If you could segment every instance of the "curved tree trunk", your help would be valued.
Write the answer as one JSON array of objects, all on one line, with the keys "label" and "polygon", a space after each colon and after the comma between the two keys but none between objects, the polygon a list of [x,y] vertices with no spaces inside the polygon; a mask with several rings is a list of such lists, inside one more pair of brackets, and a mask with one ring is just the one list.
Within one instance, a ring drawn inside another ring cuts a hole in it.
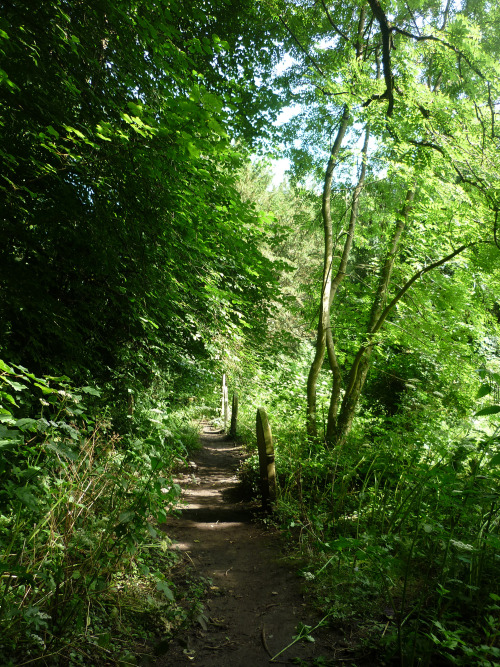
[{"label": "curved tree trunk", "polygon": [[315,437],[317,433],[316,400],[316,389],[317,381],[324,359],[326,344],[327,332],[330,327],[330,312],[332,281],[331,276],[334,246],[330,204],[332,180],[337,158],[349,123],[349,109],[345,106],[331,152],[325,176],[322,200],[322,215],[324,231],[324,259],[323,276],[315,355],[309,373],[307,385],[307,431],[308,435]]},{"label": "curved tree trunk", "polygon": [[[359,201],[366,177],[366,161],[370,131],[368,126],[365,131],[365,137],[361,155],[362,161],[358,182],[353,194],[349,223],[343,251],[338,270],[332,281],[328,311],[330,316],[331,307],[336,293],[346,274],[347,265],[354,238],[354,233],[358,218]],[[328,356],[333,378],[332,383],[332,389],[328,417],[326,436],[327,441],[331,439],[334,430],[340,397],[341,381],[341,372],[336,355],[332,332],[329,319],[329,325],[326,338]]]},{"label": "curved tree trunk", "polygon": [[391,244],[381,271],[377,290],[374,298],[367,330],[367,337],[370,342],[359,349],[350,370],[339,416],[335,423],[329,424],[330,441],[337,446],[343,446],[350,431],[356,410],[366,379],[371,363],[371,355],[375,344],[371,338],[378,329],[378,324],[386,303],[388,289],[401,236],[406,226],[407,220],[415,194],[414,190],[408,190],[406,197],[405,204],[397,221]]},{"label": "curved tree trunk", "polygon": [[330,441],[333,446],[341,446],[345,443],[351,429],[356,410],[366,379],[371,363],[371,357],[375,344],[375,336],[382,326],[395,305],[401,300],[404,295],[421,276],[435,269],[449,261],[476,243],[464,244],[447,255],[415,273],[398,291],[386,306],[387,293],[398,247],[414,198],[414,191],[410,190],[407,194],[406,201],[396,226],[395,232],[380,275],[379,284],[372,308],[369,325],[366,334],[367,343],[360,347],[355,357],[349,373],[346,389],[337,421],[331,428],[332,437]]},{"label": "curved tree trunk", "polygon": [[[331,187],[336,160],[349,122],[349,112],[346,104],[344,109],[325,175],[322,203],[322,214],[325,244],[322,292],[318,325],[315,356],[310,369],[307,385],[307,415],[306,422],[308,436],[317,437],[317,415],[316,394],[317,380],[323,364],[326,348],[332,375],[332,390],[327,423],[327,438],[329,425],[334,423],[338,409],[342,379],[331,330],[331,309],[333,300],[340,284],[345,276],[345,271],[353,240],[353,234],[357,219],[359,196],[363,186],[366,169],[366,157],[369,135],[369,131],[367,127],[362,154],[362,163],[360,177],[353,198],[349,225],[341,261],[335,277],[333,277],[333,258],[334,244],[330,202],[331,202]],[[360,11],[355,47],[357,59],[364,59],[364,34],[366,11],[363,6]],[[321,0],[324,11],[334,30],[338,31],[325,2]],[[345,35],[339,35],[345,39]]]}]

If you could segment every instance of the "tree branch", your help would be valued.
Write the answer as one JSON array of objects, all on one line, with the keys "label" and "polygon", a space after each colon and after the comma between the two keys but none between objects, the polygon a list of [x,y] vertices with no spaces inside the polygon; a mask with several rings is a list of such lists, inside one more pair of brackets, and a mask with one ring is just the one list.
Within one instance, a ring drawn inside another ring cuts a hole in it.
[{"label": "tree branch", "polygon": [[462,51],[445,40],[442,39],[433,35],[416,35],[396,26],[391,25],[389,29],[392,32],[396,32],[412,39],[416,41],[435,41],[445,46],[451,50],[461,58],[463,58],[469,66],[478,76],[484,80],[486,80],[486,78],[480,70],[474,66],[466,55]]},{"label": "tree branch", "polygon": [[283,25],[289,33],[299,48],[312,63],[317,72],[322,76],[326,76],[322,69],[313,57],[309,53],[306,49],[301,43],[300,41],[286,22],[280,14],[279,19]]},{"label": "tree branch", "polygon": [[337,163],[337,158],[346,132],[349,124],[350,116],[348,106],[345,105],[330,156],[325,174],[322,201],[322,216],[324,232],[324,259],[322,285],[318,323],[315,356],[310,367],[307,384],[307,431],[308,435],[315,437],[317,433],[316,414],[316,387],[318,376],[324,361],[325,348],[327,343],[327,332],[330,327],[330,305],[331,275],[333,260],[333,235],[331,215],[331,188],[334,170]]},{"label": "tree branch", "polygon": [[334,29],[342,38],[348,42],[351,42],[350,38],[335,24],[328,9],[324,0],[321,0],[322,5],[328,19],[331,25]]},{"label": "tree branch", "polygon": [[367,125],[361,156],[362,162],[357,185],[354,191],[352,200],[349,224],[347,232],[342,255],[336,275],[332,275],[328,308],[329,325],[326,332],[326,346],[332,373],[332,390],[328,414],[326,438],[331,438],[335,429],[341,385],[341,371],[336,355],[330,323],[330,310],[337,291],[346,274],[347,265],[353,242],[355,229],[358,219],[359,199],[365,183],[367,155],[370,136],[370,127]]},{"label": "tree branch", "polygon": [[[410,278],[386,307],[371,328],[368,334],[369,339],[367,343],[361,346],[356,355],[349,375],[349,384],[346,390],[345,398],[347,397],[357,381],[359,368],[367,352],[369,353],[374,345],[373,336],[379,331],[387,317],[394,307],[417,280],[423,275],[444,264],[460,253],[464,250],[477,244],[475,241],[471,243],[463,245],[445,257],[420,270]],[[365,374],[368,369],[365,367]]]},{"label": "tree branch", "polygon": [[443,22],[441,26],[440,30],[444,30],[446,26],[450,9],[452,0],[447,0],[447,4],[445,10],[443,18]]},{"label": "tree branch", "polygon": [[443,258],[422,269],[412,276],[398,292],[386,307],[372,329],[371,333],[372,335],[378,332],[389,314],[394,307],[401,299],[404,295],[417,280],[425,274],[449,261],[466,249],[478,244],[476,241],[471,243],[462,245],[459,248]]},{"label": "tree branch", "polygon": [[371,9],[379,24],[382,37],[382,56],[383,68],[386,90],[384,94],[378,98],[373,99],[388,99],[387,116],[392,116],[394,106],[393,83],[393,78],[391,60],[391,50],[392,46],[391,31],[391,27],[381,6],[379,0],[368,0]]}]

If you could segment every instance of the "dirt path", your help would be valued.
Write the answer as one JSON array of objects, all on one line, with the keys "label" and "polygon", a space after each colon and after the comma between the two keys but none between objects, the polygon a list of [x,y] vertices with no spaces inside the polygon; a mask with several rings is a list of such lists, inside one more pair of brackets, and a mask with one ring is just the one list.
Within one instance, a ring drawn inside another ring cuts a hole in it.
[{"label": "dirt path", "polygon": [[[283,559],[286,547],[279,533],[252,521],[255,503],[238,502],[238,482],[236,474],[243,450],[205,426],[201,439],[203,447],[194,458],[195,465],[179,479],[186,504],[181,517],[170,519],[165,529],[177,548],[185,552],[199,575],[211,579],[213,594],[205,602],[206,627],[196,626],[186,635],[173,642],[168,652],[156,662],[156,667],[173,667],[177,665],[193,665],[201,667],[256,667],[269,664],[270,658],[290,643],[298,625],[304,623],[314,626],[319,619],[309,607],[301,591],[301,581]],[[314,657],[334,658],[335,651],[328,636],[328,629],[314,633],[315,643],[301,642],[296,644],[277,659],[278,664],[298,664],[292,660],[301,657],[303,665],[314,665]]]}]

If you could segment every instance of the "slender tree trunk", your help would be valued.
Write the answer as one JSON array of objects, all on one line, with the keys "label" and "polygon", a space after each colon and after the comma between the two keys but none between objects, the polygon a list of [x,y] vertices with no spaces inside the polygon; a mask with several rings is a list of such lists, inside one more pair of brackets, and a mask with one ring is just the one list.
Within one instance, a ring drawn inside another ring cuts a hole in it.
[{"label": "slender tree trunk", "polygon": [[387,293],[401,236],[406,226],[408,217],[414,197],[414,189],[407,191],[405,203],[397,222],[392,240],[386,256],[384,264],[380,272],[379,282],[372,306],[367,331],[368,343],[360,347],[356,355],[350,370],[339,416],[337,422],[329,425],[330,429],[331,441],[337,446],[343,445],[351,429],[355,413],[366,379],[371,363],[371,357],[374,346],[373,335],[377,329],[377,325],[384,310],[387,297]]},{"label": "slender tree trunk", "polygon": [[332,436],[336,419],[340,397],[341,382],[342,380],[340,368],[336,355],[330,320],[331,307],[339,286],[344,279],[346,274],[347,265],[353,242],[355,228],[358,221],[359,201],[366,177],[366,161],[370,131],[368,126],[365,131],[365,137],[361,155],[362,161],[358,182],[354,191],[352,200],[349,223],[341,259],[336,275],[331,279],[330,298],[328,308],[329,321],[326,333],[326,343],[329,362],[332,373],[332,389],[328,415],[326,438],[328,441]]},{"label": "slender tree trunk", "polygon": [[[360,178],[353,197],[349,225],[341,261],[335,277],[333,277],[333,260],[334,244],[330,205],[331,199],[331,187],[337,156],[349,122],[349,112],[346,104],[325,174],[323,192],[322,213],[325,246],[322,290],[315,356],[310,369],[307,385],[307,434],[313,437],[317,437],[317,421],[316,390],[318,377],[322,367],[326,348],[332,375],[332,390],[328,416],[328,424],[334,423],[338,409],[342,379],[331,330],[331,309],[333,300],[340,284],[345,276],[345,271],[353,240],[353,234],[357,219],[359,196],[363,186],[366,169],[366,157],[369,134],[368,128],[366,130]],[[366,10],[363,6],[360,11],[355,47],[357,59],[364,59],[364,35]],[[332,18],[325,2],[322,0],[323,9],[335,32],[345,40],[346,36],[339,31]]]},{"label": "slender tree trunk", "polygon": [[344,396],[336,424],[331,428],[332,436],[330,443],[334,446],[341,446],[345,443],[351,429],[355,414],[371,363],[371,357],[375,344],[375,336],[394,307],[417,280],[423,275],[446,263],[474,244],[464,244],[449,254],[418,271],[401,287],[393,298],[386,304],[388,290],[400,239],[406,225],[414,197],[414,190],[410,190],[407,194],[405,203],[395,229],[394,235],[384,265],[381,270],[378,288],[375,297],[365,338],[367,342],[359,348],[350,370]]},{"label": "slender tree trunk", "polygon": [[331,188],[336,161],[349,123],[349,110],[345,105],[331,152],[325,176],[322,200],[322,216],[324,231],[324,261],[322,287],[318,324],[315,356],[310,369],[307,385],[307,432],[309,436],[317,437],[316,396],[316,389],[317,381],[324,359],[326,344],[327,332],[330,327],[330,311],[332,282],[331,277],[334,245],[331,215]]}]

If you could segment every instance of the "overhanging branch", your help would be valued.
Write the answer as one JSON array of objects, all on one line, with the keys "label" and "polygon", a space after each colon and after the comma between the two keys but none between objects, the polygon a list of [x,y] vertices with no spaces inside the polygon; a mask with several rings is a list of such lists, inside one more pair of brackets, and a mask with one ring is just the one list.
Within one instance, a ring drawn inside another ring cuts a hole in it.
[{"label": "overhanging branch", "polygon": [[347,35],[337,26],[333,20],[324,0],[321,0],[321,3],[328,19],[331,25],[334,29],[342,38],[348,42],[350,42],[351,41]]},{"label": "overhanging branch", "polygon": [[[373,13],[379,24],[382,37],[382,58],[383,68],[386,90],[384,94],[377,99],[388,99],[387,116],[392,116],[394,106],[393,83],[393,78],[391,60],[391,50],[392,46],[391,27],[383,10],[378,0],[368,0],[368,3]],[[371,99],[368,104],[372,101]]]},{"label": "overhanging branch", "polygon": [[441,259],[420,270],[410,278],[389,303],[384,310],[370,332],[372,335],[378,332],[389,314],[394,307],[401,299],[404,295],[417,280],[425,274],[449,261],[466,249],[477,245],[477,241],[472,243],[463,245],[448,255]]},{"label": "overhanging branch", "polygon": [[433,35],[416,35],[396,26],[390,26],[390,31],[403,35],[417,41],[434,41],[443,45],[454,52],[458,56],[464,59],[468,65],[478,76],[484,80],[486,80],[485,76],[476,66],[472,64],[468,57],[459,49],[445,40],[442,39]]},{"label": "overhanging branch", "polygon": [[313,57],[309,53],[305,47],[303,46],[298,38],[280,14],[279,19],[299,48],[304,54],[311,62],[316,70],[321,76],[325,77],[325,74],[319,65]]}]

